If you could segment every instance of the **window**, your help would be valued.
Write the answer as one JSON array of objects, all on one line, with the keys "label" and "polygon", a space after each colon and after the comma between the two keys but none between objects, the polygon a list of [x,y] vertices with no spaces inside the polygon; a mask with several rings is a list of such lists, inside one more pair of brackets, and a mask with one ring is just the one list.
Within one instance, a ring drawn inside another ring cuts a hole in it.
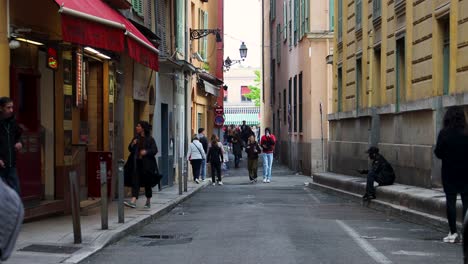
[{"label": "window", "polygon": [[302,83],[303,85],[302,76],[302,71],[299,75],[298,94],[298,101],[299,99],[298,108],[298,116],[299,128],[299,132],[303,132],[303,108],[302,110],[303,102],[303,88]]},{"label": "window", "polygon": [[241,86],[241,101],[244,102],[251,102],[251,99],[247,98],[245,95],[249,94],[251,92],[249,87],[247,86]]},{"label": "window", "polygon": [[288,19],[287,6],[286,1],[284,1],[283,4],[283,22],[284,26],[283,31],[283,41],[287,41],[288,33],[288,29],[287,31],[288,25]]},{"label": "window", "polygon": [[402,97],[403,97],[405,90],[406,67],[405,66],[405,38],[401,38],[397,40],[396,45],[396,101],[397,99],[396,105],[397,109],[395,110],[399,111],[400,102]]},{"label": "window", "polygon": [[276,46],[277,56],[277,63],[280,64],[281,60],[281,26],[278,22],[277,27],[277,41]]},{"label": "window", "polygon": [[293,131],[292,130],[291,121],[292,123],[292,116],[291,118],[292,113],[291,109],[292,103],[292,78],[289,79],[288,94],[289,101],[288,104],[288,122],[289,132]]},{"label": "window", "polygon": [[334,31],[334,0],[329,0],[329,27],[330,31]]},{"label": "window", "polygon": [[360,101],[360,97],[362,86],[362,59],[360,58],[356,60],[356,97],[355,95],[356,110],[360,109],[359,108]]},{"label": "window", "polygon": [[287,100],[286,89],[284,89],[283,94],[283,117],[285,123],[286,121],[286,102]]},{"label": "window", "polygon": [[448,96],[449,92],[449,83],[450,61],[450,31],[449,20],[448,18],[441,20],[442,28],[442,45],[443,57],[442,62],[443,66],[443,94]]},{"label": "window", "polygon": [[132,0],[132,7],[135,12],[140,16],[143,16],[143,0]]},{"label": "window", "polygon": [[381,0],[373,0],[373,19],[376,19],[381,17]]},{"label": "window", "polygon": [[338,69],[338,73],[337,90],[337,108],[338,112],[341,112],[342,110],[342,69],[340,66]]},{"label": "window", "polygon": [[362,27],[362,0],[356,0],[356,6],[355,4],[356,11],[355,9],[356,25],[356,30],[360,30]]},{"label": "window", "polygon": [[305,31],[305,0],[300,0],[300,19],[301,23],[300,28],[300,32],[299,39],[304,35]]},{"label": "window", "polygon": [[373,88],[373,93],[376,99],[379,97],[377,96],[380,92],[381,86],[380,88],[381,82],[381,49],[379,48],[374,49],[375,64],[373,76],[374,80],[373,79],[374,84],[372,90]]},{"label": "window", "polygon": [[[203,37],[203,38],[198,39],[198,52],[203,59],[206,60],[207,58],[207,37]],[[201,9],[199,9],[199,29],[207,29],[208,27],[208,13],[205,11]]]},{"label": "window", "polygon": [[340,42],[342,41],[343,21],[342,16],[343,10],[343,6],[342,4],[343,0],[338,0],[338,42]]},{"label": "window", "polygon": [[294,96],[293,113],[293,120],[294,132],[297,132],[297,107],[298,97],[297,76],[298,75],[294,76],[293,87],[294,85]]}]

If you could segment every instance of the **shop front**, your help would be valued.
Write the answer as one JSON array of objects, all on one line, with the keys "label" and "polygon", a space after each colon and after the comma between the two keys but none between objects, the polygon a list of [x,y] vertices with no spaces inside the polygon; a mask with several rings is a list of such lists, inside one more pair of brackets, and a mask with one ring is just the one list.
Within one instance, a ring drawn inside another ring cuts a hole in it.
[{"label": "shop front", "polygon": [[[76,171],[79,177],[81,199],[84,205],[91,198],[99,198],[95,187],[97,174],[92,172],[97,160],[104,157],[112,162],[112,155],[115,149],[114,131],[116,94],[117,86],[123,85],[122,78],[117,78],[122,57],[129,57],[132,64],[154,71],[158,70],[158,62],[157,49],[127,20],[118,12],[100,0],[36,1],[19,0],[11,1],[10,12],[12,33],[11,40],[18,41],[18,47],[10,50],[10,95],[14,101],[17,120],[23,131],[22,140],[24,147],[18,154],[18,173],[22,190],[21,194],[26,206],[26,219],[59,212],[69,212],[69,187],[68,176],[70,171]],[[112,164],[108,168],[108,176],[112,178]],[[22,8],[27,5],[28,9]]]}]

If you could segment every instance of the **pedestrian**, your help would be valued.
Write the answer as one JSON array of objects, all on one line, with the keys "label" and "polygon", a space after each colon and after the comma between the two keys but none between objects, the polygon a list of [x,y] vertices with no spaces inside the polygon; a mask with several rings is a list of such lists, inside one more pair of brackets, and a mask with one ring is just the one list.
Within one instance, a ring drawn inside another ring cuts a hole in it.
[{"label": "pedestrian", "polygon": [[224,160],[223,151],[224,153],[223,147],[218,140],[216,135],[211,136],[211,145],[209,148],[207,156],[207,162],[210,163],[211,167],[212,185],[214,186],[216,183],[216,176],[217,174],[217,179],[218,185],[223,185],[221,175],[221,164],[222,164]]},{"label": "pedestrian", "polygon": [[367,174],[366,192],[362,197],[364,201],[368,201],[376,198],[374,182],[376,182],[381,186],[392,185],[395,180],[395,174],[393,169],[390,163],[379,153],[379,149],[375,146],[371,146],[366,152],[369,156],[369,158],[372,162],[370,169],[358,170],[359,173],[363,174]]},{"label": "pedestrian", "polygon": [[151,125],[145,121],[139,121],[136,126],[135,130],[136,134],[129,144],[128,149],[130,151],[130,155],[127,161],[125,170],[128,178],[131,179],[130,184],[132,188],[132,197],[130,201],[125,201],[124,204],[129,207],[136,208],[136,202],[139,196],[140,187],[145,187],[145,194],[146,200],[144,208],[151,208],[152,189],[153,177],[157,177],[155,175],[157,167],[155,156],[158,152],[158,150],[154,139],[151,135]]},{"label": "pedestrian", "polygon": [[[203,128],[199,128],[198,130],[198,134],[197,136],[199,140],[203,147],[204,152],[207,153],[208,147],[208,140],[206,136],[205,135],[205,129]],[[200,175],[203,182],[206,180],[206,159],[203,159],[202,162]]]},{"label": "pedestrian", "polygon": [[22,144],[20,140],[22,132],[21,128],[17,125],[14,113],[14,108],[13,101],[8,97],[0,97],[0,176],[6,184],[15,190],[20,196],[20,185],[17,173],[16,164],[16,153],[22,149]]},{"label": "pedestrian", "polygon": [[249,178],[251,183],[256,183],[257,181],[258,160],[259,154],[261,151],[261,149],[254,135],[251,135],[248,140],[248,142],[245,150],[247,154],[248,158],[248,166]]},{"label": "pedestrian", "polygon": [[235,166],[235,168],[238,168],[242,155],[242,141],[239,135],[239,133],[237,133],[233,136],[232,141],[232,148],[234,156]]},{"label": "pedestrian", "polygon": [[203,147],[198,138],[198,135],[194,135],[192,141],[189,145],[187,156],[187,160],[189,160],[192,166],[192,169],[194,180],[197,184],[200,183],[199,176],[200,178],[200,173],[202,162],[206,159],[206,155],[204,151]]},{"label": "pedestrian", "polygon": [[266,183],[270,183],[271,181],[271,173],[273,161],[273,155],[276,142],[276,138],[275,137],[271,132],[269,127],[265,128],[265,133],[262,137],[260,141],[260,144],[262,148],[263,154],[263,165],[264,175],[263,182]]},{"label": "pedestrian", "polygon": [[443,127],[439,133],[436,145],[434,152],[437,158],[442,159],[442,167],[441,172],[443,189],[446,197],[446,210],[448,223],[450,231],[448,235],[443,238],[443,242],[452,243],[460,242],[461,238],[457,231],[456,218],[456,205],[457,195],[460,194],[463,206],[462,219],[465,216],[468,205],[468,178],[466,174],[468,171],[468,133],[466,125],[466,118],[462,107],[456,106],[451,106],[446,112],[443,121]]}]

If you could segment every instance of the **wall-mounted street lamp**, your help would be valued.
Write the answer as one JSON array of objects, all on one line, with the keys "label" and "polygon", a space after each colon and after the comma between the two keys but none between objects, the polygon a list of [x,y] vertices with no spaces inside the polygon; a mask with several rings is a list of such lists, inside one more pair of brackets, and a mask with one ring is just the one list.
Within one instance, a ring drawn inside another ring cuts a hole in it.
[{"label": "wall-mounted street lamp", "polygon": [[248,50],[244,42],[242,42],[242,43],[239,50],[240,51],[240,55],[241,59],[239,60],[231,60],[228,56],[224,62],[224,65],[225,71],[229,71],[230,67],[235,64],[244,61],[247,55],[247,50]]},{"label": "wall-mounted street lamp", "polygon": [[206,36],[210,34],[215,34],[216,36],[216,42],[222,42],[222,39],[220,33],[220,29],[190,29],[190,40],[197,39],[199,39]]}]

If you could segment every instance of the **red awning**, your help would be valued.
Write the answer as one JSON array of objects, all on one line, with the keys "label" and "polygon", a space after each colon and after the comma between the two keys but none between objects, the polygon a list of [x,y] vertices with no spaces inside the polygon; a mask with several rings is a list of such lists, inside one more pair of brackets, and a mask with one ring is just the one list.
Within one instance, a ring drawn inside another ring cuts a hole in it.
[{"label": "red awning", "polygon": [[138,62],[158,72],[158,51],[136,27],[121,14],[117,11],[113,9],[101,0],[54,0],[60,7],[59,11],[62,15],[62,33],[64,41],[100,48],[117,52],[121,52],[125,50],[125,38],[127,45],[127,49],[129,56]]}]

